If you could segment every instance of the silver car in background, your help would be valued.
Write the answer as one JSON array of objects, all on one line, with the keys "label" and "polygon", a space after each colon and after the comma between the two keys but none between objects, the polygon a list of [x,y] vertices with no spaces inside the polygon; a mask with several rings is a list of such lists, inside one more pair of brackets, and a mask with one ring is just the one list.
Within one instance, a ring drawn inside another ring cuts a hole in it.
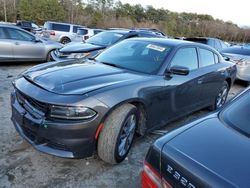
[{"label": "silver car in background", "polygon": [[250,82],[250,47],[246,45],[247,46],[234,46],[227,48],[223,49],[221,52],[221,54],[229,60],[235,63],[236,63],[237,71],[237,76],[236,74],[237,79],[241,80],[246,81],[249,86]]},{"label": "silver car in background", "polygon": [[47,39],[38,38],[33,34],[18,27],[9,25],[0,25],[0,62],[34,61],[49,61],[51,56],[50,55],[51,51],[55,50],[62,47],[63,45],[57,42],[51,41]]},{"label": "silver car in background", "polygon": [[[63,44],[66,44],[70,42],[78,40],[77,39],[77,33],[78,29],[83,27],[85,26],[76,25],[67,23],[55,22],[48,21],[44,23],[44,27],[43,36],[55,41],[59,42]],[[79,41],[81,41],[80,39]]]}]

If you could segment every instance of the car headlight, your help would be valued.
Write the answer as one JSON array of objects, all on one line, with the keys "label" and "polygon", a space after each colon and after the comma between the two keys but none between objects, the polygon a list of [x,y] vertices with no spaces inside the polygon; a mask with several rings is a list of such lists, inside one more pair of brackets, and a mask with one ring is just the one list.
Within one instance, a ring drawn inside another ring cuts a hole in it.
[{"label": "car headlight", "polygon": [[93,110],[89,108],[80,106],[73,107],[69,107],[59,106],[52,105],[50,109],[50,117],[62,119],[66,119],[79,120],[89,119],[95,116],[97,113]]},{"label": "car headlight", "polygon": [[71,58],[78,59],[87,57],[90,53],[73,53],[69,55],[68,54],[68,58]]}]

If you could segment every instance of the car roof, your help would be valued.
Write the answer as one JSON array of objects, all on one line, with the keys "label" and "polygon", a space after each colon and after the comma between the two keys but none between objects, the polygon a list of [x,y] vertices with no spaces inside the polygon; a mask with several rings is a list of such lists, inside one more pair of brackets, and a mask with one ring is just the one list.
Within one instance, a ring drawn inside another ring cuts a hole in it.
[{"label": "car roof", "polygon": [[85,27],[77,24],[74,24],[63,22],[49,21],[44,22],[47,23],[60,24],[71,25],[76,26],[80,26],[84,28]]},{"label": "car roof", "polygon": [[176,39],[162,38],[157,37],[153,38],[143,38],[137,37],[139,38],[132,38],[128,40],[139,40],[144,41],[153,42],[165,45],[171,46],[173,47],[181,45],[191,45],[200,46],[208,48],[211,48],[206,45],[197,43],[196,43],[189,41],[180,40]]},{"label": "car roof", "polygon": [[124,30],[126,29],[122,30],[124,29],[119,29],[115,30],[108,30],[104,32],[109,32],[116,33],[125,34],[129,33],[130,30]]},{"label": "car roof", "polygon": [[214,40],[219,40],[221,39],[210,37],[185,37],[184,40],[211,40],[209,39]]},{"label": "car roof", "polygon": [[160,35],[155,34],[155,31],[143,29],[134,29],[118,28],[113,29],[115,28],[108,28],[110,29],[106,31],[111,32],[117,33],[124,34],[134,33],[132,34],[141,33],[149,35],[156,36],[160,37],[158,36]]},{"label": "car roof", "polygon": [[9,24],[0,24],[0,27],[13,28],[17,29],[21,29],[21,28],[15,25]]}]

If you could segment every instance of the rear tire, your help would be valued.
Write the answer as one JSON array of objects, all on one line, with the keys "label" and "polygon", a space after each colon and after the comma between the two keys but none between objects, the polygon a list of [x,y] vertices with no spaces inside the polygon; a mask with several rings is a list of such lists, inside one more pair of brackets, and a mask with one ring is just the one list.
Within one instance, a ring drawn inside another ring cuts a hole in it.
[{"label": "rear tire", "polygon": [[137,108],[131,104],[124,104],[113,111],[106,119],[104,123],[104,126],[99,136],[97,149],[99,157],[104,161],[111,164],[116,164],[122,162],[126,157],[131,147],[135,133],[138,122]]},{"label": "rear tire", "polygon": [[216,110],[222,107],[226,102],[229,90],[229,86],[227,82],[225,81],[224,81],[222,86],[220,90],[215,99],[215,101],[213,105],[208,108],[211,110]]},{"label": "rear tire", "polygon": [[67,37],[63,37],[60,42],[63,44],[67,44],[68,43],[72,41]]}]

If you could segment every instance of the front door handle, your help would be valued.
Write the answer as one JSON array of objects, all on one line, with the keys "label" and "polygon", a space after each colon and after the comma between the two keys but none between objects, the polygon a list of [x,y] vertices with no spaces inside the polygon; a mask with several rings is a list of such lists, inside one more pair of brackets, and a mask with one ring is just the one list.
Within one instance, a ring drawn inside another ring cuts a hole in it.
[{"label": "front door handle", "polygon": [[20,43],[19,42],[15,42],[15,45],[19,45]]}]

